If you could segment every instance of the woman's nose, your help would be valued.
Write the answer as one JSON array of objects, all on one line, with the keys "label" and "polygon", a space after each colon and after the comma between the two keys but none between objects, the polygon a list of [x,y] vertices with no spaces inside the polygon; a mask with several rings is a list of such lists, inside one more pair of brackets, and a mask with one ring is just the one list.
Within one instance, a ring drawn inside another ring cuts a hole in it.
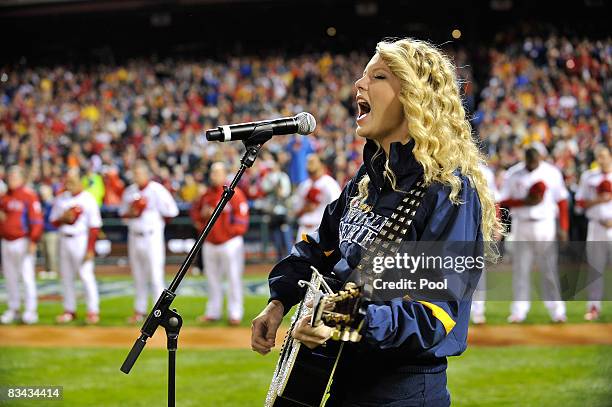
[{"label": "woman's nose", "polygon": [[354,85],[357,90],[363,89],[365,90],[367,85],[367,81],[365,76],[362,76],[361,78],[356,81]]}]

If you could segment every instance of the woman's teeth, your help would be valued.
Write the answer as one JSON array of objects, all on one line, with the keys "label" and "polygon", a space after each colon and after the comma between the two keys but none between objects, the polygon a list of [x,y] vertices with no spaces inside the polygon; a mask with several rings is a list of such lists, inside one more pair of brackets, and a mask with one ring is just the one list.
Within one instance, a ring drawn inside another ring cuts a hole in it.
[{"label": "woman's teeth", "polygon": [[359,113],[357,120],[363,119],[365,117],[369,114],[371,109],[368,103],[364,102],[361,102],[357,104],[359,109],[358,113]]}]

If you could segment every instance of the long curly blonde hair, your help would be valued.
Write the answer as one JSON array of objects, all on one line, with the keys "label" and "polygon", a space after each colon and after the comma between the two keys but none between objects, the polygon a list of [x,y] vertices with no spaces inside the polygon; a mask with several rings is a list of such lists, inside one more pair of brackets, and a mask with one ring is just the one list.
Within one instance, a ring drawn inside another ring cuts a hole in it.
[{"label": "long curly blonde hair", "polygon": [[[504,233],[503,227],[496,215],[495,202],[480,167],[487,162],[472,138],[471,127],[462,104],[454,66],[450,59],[434,46],[426,42],[408,38],[397,40],[384,40],[377,44],[376,51],[401,83],[399,98],[408,121],[408,134],[415,142],[413,152],[416,159],[424,168],[424,183],[438,182],[451,186],[450,200],[456,204],[460,203],[458,197],[461,187],[461,181],[453,172],[457,170],[472,180],[480,199],[482,211],[482,231],[487,257],[491,259],[498,257],[494,238]],[[367,197],[369,178],[366,174],[359,182],[359,197]],[[386,161],[385,174],[395,189],[395,176]]]}]

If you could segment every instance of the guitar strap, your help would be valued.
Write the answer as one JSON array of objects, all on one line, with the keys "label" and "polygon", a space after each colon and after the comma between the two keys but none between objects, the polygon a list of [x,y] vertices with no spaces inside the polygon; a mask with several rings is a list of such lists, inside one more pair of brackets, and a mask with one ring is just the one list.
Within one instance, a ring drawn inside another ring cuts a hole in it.
[{"label": "guitar strap", "polygon": [[413,184],[410,189],[401,200],[392,214],[385,223],[379,233],[371,243],[362,249],[362,257],[360,263],[356,266],[357,277],[362,288],[363,297],[366,301],[372,299],[373,283],[376,275],[373,271],[372,266],[374,257],[380,257],[394,254],[393,249],[397,250],[412,224],[418,208],[420,205],[427,190],[422,174]]},{"label": "guitar strap", "polygon": [[[393,248],[397,249],[411,227],[418,208],[427,190],[422,175],[414,182],[410,189],[400,201],[397,207],[387,220],[374,240],[362,250],[362,257],[355,270],[357,285],[362,285],[362,298],[366,301],[361,301],[358,313],[365,316],[365,305],[372,297],[374,274],[372,267],[373,258],[376,256],[382,256],[392,254]],[[335,371],[345,342],[341,342],[339,351],[329,379],[321,405],[324,406],[329,398]]]},{"label": "guitar strap", "polygon": [[[373,282],[375,275],[372,268],[373,258],[377,256],[385,256],[393,253],[393,248],[397,249],[411,227],[418,208],[427,190],[422,175],[414,182],[410,189],[400,201],[397,207],[387,220],[374,240],[368,245],[362,249],[362,257],[360,262],[357,266],[354,274],[357,285],[361,285],[362,297],[365,301],[361,301],[358,312],[363,316],[365,315],[367,303],[372,297],[373,287]],[[323,407],[330,396],[330,392],[334,377],[334,373],[344,346],[344,341],[342,343],[332,371],[321,405]]]}]

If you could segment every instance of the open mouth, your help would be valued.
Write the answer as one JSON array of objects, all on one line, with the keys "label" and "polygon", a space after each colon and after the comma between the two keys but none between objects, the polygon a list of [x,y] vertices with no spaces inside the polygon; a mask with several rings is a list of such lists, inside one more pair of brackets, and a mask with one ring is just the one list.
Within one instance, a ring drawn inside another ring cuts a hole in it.
[{"label": "open mouth", "polygon": [[360,120],[364,118],[370,113],[371,109],[369,103],[361,99],[358,103],[358,115],[357,120]]}]

